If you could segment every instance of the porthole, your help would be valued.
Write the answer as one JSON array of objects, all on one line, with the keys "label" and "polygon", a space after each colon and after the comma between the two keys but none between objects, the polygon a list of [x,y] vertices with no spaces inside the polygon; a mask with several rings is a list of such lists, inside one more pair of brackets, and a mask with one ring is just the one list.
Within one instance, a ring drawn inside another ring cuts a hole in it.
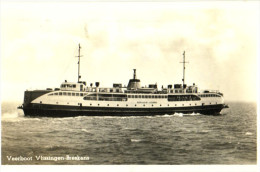
[{"label": "porthole", "polygon": [[135,106],[137,106],[136,103]]},{"label": "porthole", "polygon": [[109,104],[106,105],[109,106]]},{"label": "porthole", "polygon": [[169,104],[168,105],[169,107]]},{"label": "porthole", "polygon": [[153,107],[153,104],[152,105]]},{"label": "porthole", "polygon": [[184,106],[184,104],[181,105]]},{"label": "porthole", "polygon": [[90,107],[92,105],[90,102]]},{"label": "porthole", "polygon": [[119,106],[119,104],[116,105]]},{"label": "porthole", "polygon": [[128,106],[128,104],[125,105]]},{"label": "porthole", "polygon": [[99,103],[98,106],[100,105]]},{"label": "porthole", "polygon": [[161,103],[160,106],[162,106]]},{"label": "porthole", "polygon": [[145,104],[142,105],[145,106]]}]

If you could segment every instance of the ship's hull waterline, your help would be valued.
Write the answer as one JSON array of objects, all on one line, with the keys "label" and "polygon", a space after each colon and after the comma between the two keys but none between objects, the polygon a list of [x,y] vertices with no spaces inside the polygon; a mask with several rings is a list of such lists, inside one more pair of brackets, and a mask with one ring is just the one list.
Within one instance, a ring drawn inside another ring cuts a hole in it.
[{"label": "ship's hull waterline", "polygon": [[130,108],[126,107],[122,108],[114,107],[89,107],[77,106],[55,105],[47,105],[39,104],[38,108],[23,108],[25,116],[46,117],[64,117],[87,116],[143,116],[168,115],[172,115],[175,113],[199,113],[205,115],[216,115],[220,114],[220,112],[225,106],[221,104],[215,105],[196,106],[184,107],[172,107],[150,108]]}]

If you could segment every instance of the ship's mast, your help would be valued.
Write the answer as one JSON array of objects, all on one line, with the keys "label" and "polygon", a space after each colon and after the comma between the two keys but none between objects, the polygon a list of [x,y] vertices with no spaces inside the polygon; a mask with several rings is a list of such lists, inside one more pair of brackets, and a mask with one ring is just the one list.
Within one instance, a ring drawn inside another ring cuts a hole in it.
[{"label": "ship's mast", "polygon": [[189,63],[185,61],[185,50],[183,53],[183,62],[179,62],[182,63],[183,63],[183,80],[182,78],[183,83],[183,87],[184,89],[185,81],[185,63]]},{"label": "ship's mast", "polygon": [[80,57],[83,57],[80,55],[80,51],[81,47],[79,43],[78,56],[77,55],[78,59],[78,84],[79,82],[81,77],[80,74]]}]

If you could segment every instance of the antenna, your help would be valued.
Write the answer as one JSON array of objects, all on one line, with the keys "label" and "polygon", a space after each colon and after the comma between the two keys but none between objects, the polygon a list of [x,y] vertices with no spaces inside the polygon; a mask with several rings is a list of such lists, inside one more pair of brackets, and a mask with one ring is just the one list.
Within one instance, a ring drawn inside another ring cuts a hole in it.
[{"label": "antenna", "polygon": [[136,69],[132,69],[134,70],[133,79],[136,79]]},{"label": "antenna", "polygon": [[83,57],[80,55],[80,51],[81,47],[79,43],[78,47],[79,46],[78,52],[78,56],[75,57],[78,57],[78,84],[79,82],[81,77],[80,74],[80,57]]},{"label": "antenna", "polygon": [[183,61],[179,63],[183,63],[183,80],[182,78],[183,83],[183,87],[184,89],[185,81],[185,63],[189,63],[190,62],[186,62],[185,59],[185,52],[184,50],[183,57]]}]

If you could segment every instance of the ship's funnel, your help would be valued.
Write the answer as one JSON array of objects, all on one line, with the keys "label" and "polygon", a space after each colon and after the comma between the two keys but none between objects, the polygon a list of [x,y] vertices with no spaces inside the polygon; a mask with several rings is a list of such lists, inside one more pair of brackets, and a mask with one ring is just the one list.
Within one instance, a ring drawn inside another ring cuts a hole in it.
[{"label": "ship's funnel", "polygon": [[141,84],[139,79],[136,79],[136,69],[132,69],[134,70],[133,79],[130,79],[127,87],[128,90],[135,90],[139,88],[141,88]]}]

